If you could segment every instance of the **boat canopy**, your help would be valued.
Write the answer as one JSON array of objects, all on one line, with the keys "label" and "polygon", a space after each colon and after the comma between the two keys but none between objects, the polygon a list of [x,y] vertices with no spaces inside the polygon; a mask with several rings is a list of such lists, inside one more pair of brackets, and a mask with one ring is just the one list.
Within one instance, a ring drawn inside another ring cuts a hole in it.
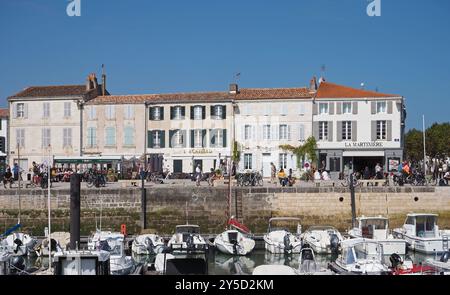
[{"label": "boat canopy", "polygon": [[375,241],[362,238],[357,238],[355,239],[350,239],[342,241],[341,246],[342,247],[341,254],[341,261],[346,264],[351,264],[359,260],[372,260],[381,261],[383,254],[383,249],[380,243]]},{"label": "boat canopy", "polygon": [[321,231],[328,230],[326,231],[330,230],[337,231],[337,229],[335,227],[331,226],[313,226],[309,227],[306,231],[308,232],[313,231]]},{"label": "boat canopy", "polygon": [[200,233],[200,229],[198,225],[177,225],[176,228],[176,233],[193,233],[198,234]]}]

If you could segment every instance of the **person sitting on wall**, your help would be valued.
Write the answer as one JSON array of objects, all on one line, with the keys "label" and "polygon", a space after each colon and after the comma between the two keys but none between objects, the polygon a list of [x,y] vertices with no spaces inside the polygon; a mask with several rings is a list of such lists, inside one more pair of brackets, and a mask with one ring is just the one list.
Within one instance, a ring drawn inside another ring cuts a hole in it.
[{"label": "person sitting on wall", "polygon": [[321,180],[321,172],[320,174],[319,170],[314,169],[314,179],[315,181],[320,180]]},{"label": "person sitting on wall", "polygon": [[327,171],[325,169],[322,173],[322,180],[330,180],[330,177]]},{"label": "person sitting on wall", "polygon": [[295,177],[293,177],[292,173],[293,173],[292,169],[289,169],[288,181],[288,185],[291,186],[293,186],[295,183],[295,179],[296,181]]},{"label": "person sitting on wall", "polygon": [[448,183],[450,179],[450,171],[448,171],[444,174],[443,179],[446,185],[448,185]]},{"label": "person sitting on wall", "polygon": [[363,173],[363,178],[366,180],[370,179],[370,171],[368,167],[369,166],[366,166]]},{"label": "person sitting on wall", "polygon": [[285,173],[283,168],[281,168],[278,174],[279,181],[280,183],[283,187],[286,186],[288,178],[287,180],[287,178],[286,173]]}]

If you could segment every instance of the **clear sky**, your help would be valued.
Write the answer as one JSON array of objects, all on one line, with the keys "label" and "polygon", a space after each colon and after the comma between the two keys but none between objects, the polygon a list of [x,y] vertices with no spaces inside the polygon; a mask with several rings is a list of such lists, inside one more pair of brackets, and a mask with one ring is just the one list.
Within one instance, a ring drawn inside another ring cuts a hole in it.
[{"label": "clear sky", "polygon": [[450,121],[450,0],[381,0],[381,17],[370,17],[365,13],[369,0],[295,0],[289,1],[239,0],[126,0],[81,0],[81,17],[69,17],[66,13],[67,0],[0,0],[0,106],[5,106],[7,97],[30,85],[84,84],[87,74],[94,71],[100,76],[102,62],[106,65],[108,90],[114,94],[124,94],[226,90],[236,71],[241,73],[238,83],[242,87],[293,87],[306,86],[313,75],[321,76],[321,67],[325,64],[325,77],[328,81],[355,87],[364,82],[366,89],[402,95],[407,99],[407,128],[422,128],[422,113],[426,116],[427,124]]}]

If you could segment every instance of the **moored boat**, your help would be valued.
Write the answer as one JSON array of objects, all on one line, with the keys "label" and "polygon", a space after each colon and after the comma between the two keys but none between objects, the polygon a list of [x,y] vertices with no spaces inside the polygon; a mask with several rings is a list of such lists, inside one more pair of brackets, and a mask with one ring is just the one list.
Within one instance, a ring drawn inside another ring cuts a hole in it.
[{"label": "moored boat", "polygon": [[375,217],[371,217],[361,216],[356,219],[357,222],[356,227],[349,230],[348,233],[351,238],[361,238],[372,239],[382,244],[383,246],[383,254],[386,255],[398,254],[399,255],[405,255],[406,251],[406,240],[399,238],[395,238],[389,231],[389,223],[387,218],[381,216]]},{"label": "moored boat", "polygon": [[[301,241],[300,237],[301,231],[300,219],[293,217],[274,217],[269,220],[268,232],[264,235],[265,249],[271,253],[276,254],[287,254],[300,253],[301,247]],[[296,233],[292,233],[288,225],[292,226],[292,222],[296,224]]]},{"label": "moored boat", "polygon": [[154,234],[144,234],[138,236],[133,240],[132,245],[132,252],[138,255],[148,255],[160,253],[162,252],[164,245],[164,241],[162,237],[158,235]]},{"label": "moored boat", "polygon": [[395,238],[406,240],[408,247],[412,250],[427,254],[437,254],[442,253],[449,249],[448,246],[448,242],[450,235],[450,230],[440,230],[437,222],[438,216],[437,214],[423,213],[409,213],[402,227],[393,230],[393,234]]},{"label": "moored boat", "polygon": [[331,226],[312,226],[305,231],[301,236],[303,240],[303,243],[307,243],[313,249],[315,253],[322,254],[329,254],[338,252],[340,243],[342,242],[343,238],[337,229]]},{"label": "moored boat", "polygon": [[14,256],[18,256],[31,255],[35,253],[34,248],[37,242],[35,238],[26,233],[22,233],[18,232],[19,233],[13,233],[9,235],[1,241],[1,245],[10,253]]},{"label": "moored boat", "polygon": [[168,247],[172,249],[173,253],[177,253],[177,250],[187,250],[191,252],[203,252],[207,248],[207,244],[204,238],[200,234],[200,229],[198,225],[191,225],[187,224],[185,225],[177,225],[175,231],[175,232],[171,238],[168,243]]}]

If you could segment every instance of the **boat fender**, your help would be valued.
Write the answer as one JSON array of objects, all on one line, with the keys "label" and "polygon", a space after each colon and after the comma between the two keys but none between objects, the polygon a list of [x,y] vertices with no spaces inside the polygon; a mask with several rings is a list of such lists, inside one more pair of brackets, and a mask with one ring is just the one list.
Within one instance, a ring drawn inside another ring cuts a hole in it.
[{"label": "boat fender", "polygon": [[450,255],[450,251],[447,251],[443,253],[440,259],[440,263],[441,262],[447,263],[449,259]]},{"label": "boat fender", "polygon": [[292,250],[293,247],[292,246],[290,240],[290,234],[286,234],[284,237],[283,241],[284,243],[284,252],[286,253],[291,250]]}]

